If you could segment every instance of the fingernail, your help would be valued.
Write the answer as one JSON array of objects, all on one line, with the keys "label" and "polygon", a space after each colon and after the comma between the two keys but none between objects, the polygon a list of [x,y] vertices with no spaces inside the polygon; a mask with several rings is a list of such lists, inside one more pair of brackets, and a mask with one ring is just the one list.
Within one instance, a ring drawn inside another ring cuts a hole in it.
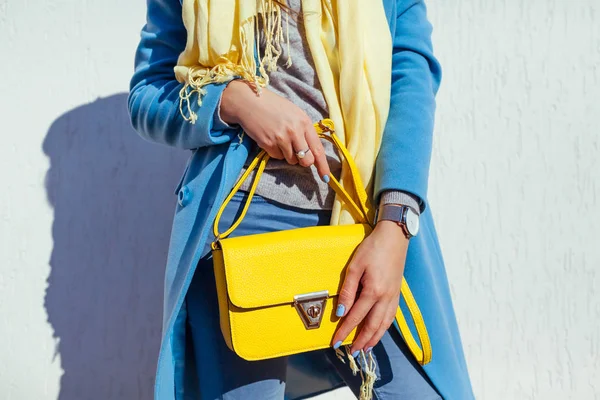
[{"label": "fingernail", "polygon": [[330,179],[329,175],[324,175],[323,174],[322,179],[325,183],[329,183]]},{"label": "fingernail", "polygon": [[356,351],[352,353],[352,357],[355,358],[359,355],[360,351],[358,350],[356,350]]},{"label": "fingernail", "polygon": [[372,351],[373,347],[369,347],[366,351],[368,353],[370,353]]},{"label": "fingernail", "polygon": [[342,344],[342,341],[339,341],[335,343],[333,347],[334,349],[338,349]]},{"label": "fingernail", "polygon": [[342,317],[344,315],[345,311],[345,306],[343,304],[339,304],[337,307],[336,312],[336,316],[338,317]]}]

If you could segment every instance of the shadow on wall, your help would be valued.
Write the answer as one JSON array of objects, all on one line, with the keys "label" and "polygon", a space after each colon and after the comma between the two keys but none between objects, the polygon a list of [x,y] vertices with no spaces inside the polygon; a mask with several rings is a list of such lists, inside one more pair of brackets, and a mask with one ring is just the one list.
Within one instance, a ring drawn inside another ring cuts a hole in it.
[{"label": "shadow on wall", "polygon": [[185,163],[186,152],[152,144],[141,139],[130,126],[126,106],[127,94],[118,94],[77,108],[63,115],[52,124],[42,148],[50,160],[50,168],[45,180],[49,200],[54,209],[53,237],[54,245],[50,262],[51,268],[45,300],[49,320],[59,341],[57,350],[64,373],[61,380],[60,400],[151,399],[161,328],[164,269],[173,214],[176,201],[174,189]]}]

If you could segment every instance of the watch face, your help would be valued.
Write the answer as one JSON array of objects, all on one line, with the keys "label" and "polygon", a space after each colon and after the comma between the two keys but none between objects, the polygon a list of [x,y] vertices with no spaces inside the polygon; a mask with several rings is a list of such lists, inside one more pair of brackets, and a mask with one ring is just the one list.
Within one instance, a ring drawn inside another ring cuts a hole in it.
[{"label": "watch face", "polygon": [[419,227],[419,217],[415,212],[410,209],[409,208],[406,214],[406,227],[409,232],[412,236],[414,236],[418,233]]}]

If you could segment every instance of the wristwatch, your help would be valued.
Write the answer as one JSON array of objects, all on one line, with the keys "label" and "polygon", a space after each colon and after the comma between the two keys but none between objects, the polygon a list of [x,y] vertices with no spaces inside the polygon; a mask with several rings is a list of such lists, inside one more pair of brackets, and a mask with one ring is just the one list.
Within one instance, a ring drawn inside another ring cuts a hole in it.
[{"label": "wristwatch", "polygon": [[382,220],[390,220],[396,222],[401,227],[406,238],[409,239],[417,234],[419,230],[419,216],[411,207],[404,205],[387,203],[389,204],[381,204],[376,211],[375,222]]}]

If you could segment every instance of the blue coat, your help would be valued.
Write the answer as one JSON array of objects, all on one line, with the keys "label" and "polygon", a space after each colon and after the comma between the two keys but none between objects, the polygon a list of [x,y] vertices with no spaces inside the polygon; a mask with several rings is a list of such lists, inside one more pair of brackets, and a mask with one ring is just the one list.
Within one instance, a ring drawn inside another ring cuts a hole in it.
[{"label": "blue coat", "polygon": [[[175,80],[173,69],[186,41],[186,32],[182,22],[180,0],[148,0],[147,24],[142,29],[128,103],[132,125],[143,138],[161,144],[191,150],[190,158],[175,191],[177,198],[165,276],[164,311],[162,338],[155,385],[155,398],[159,400],[184,399],[183,374],[186,350],[184,336],[186,311],[182,304],[198,261],[208,250],[212,224],[218,207],[232,187],[249,153],[252,139],[244,135],[241,142],[238,138],[239,131],[223,125],[215,115],[224,85],[209,85],[201,107],[197,107],[198,121],[193,125],[183,120],[179,113],[178,94],[182,85]],[[420,307],[431,337],[433,357],[423,368],[444,399],[468,400],[474,398],[472,391],[441,252],[427,196],[427,189],[432,143],[436,95],[441,79],[441,68],[432,51],[431,29],[424,2],[417,0],[383,0],[393,39],[392,95],[389,115],[376,164],[374,183],[375,199],[384,189],[396,189],[411,192],[420,198],[421,218],[421,231],[410,241],[405,268],[405,276]]]}]

